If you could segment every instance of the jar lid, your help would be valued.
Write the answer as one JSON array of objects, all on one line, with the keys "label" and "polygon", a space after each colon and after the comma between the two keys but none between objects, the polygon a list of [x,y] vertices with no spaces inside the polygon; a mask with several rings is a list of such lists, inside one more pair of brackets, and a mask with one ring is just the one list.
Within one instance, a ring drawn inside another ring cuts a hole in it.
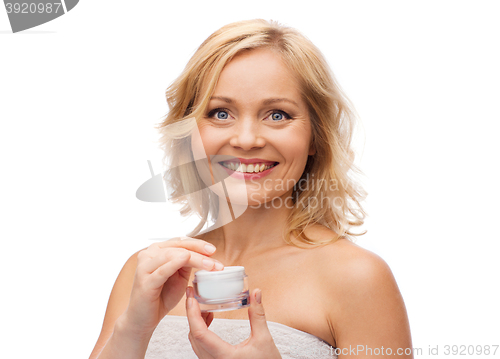
[{"label": "jar lid", "polygon": [[243,266],[228,266],[223,268],[223,270],[219,271],[214,271],[200,270],[195,273],[195,277],[194,281],[217,280],[240,279],[246,276],[246,274]]}]

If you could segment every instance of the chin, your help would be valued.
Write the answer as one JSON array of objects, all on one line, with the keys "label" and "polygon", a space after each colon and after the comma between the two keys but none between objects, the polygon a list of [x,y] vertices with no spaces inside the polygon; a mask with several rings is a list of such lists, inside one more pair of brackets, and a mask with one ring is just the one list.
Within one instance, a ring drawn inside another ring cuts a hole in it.
[{"label": "chin", "polygon": [[245,209],[248,207],[257,207],[264,206],[269,201],[268,207],[271,205],[272,199],[268,197],[264,197],[258,194],[249,195],[246,193],[241,193],[237,195],[230,196],[230,198],[226,197],[226,199],[233,207],[236,206],[245,207]]}]

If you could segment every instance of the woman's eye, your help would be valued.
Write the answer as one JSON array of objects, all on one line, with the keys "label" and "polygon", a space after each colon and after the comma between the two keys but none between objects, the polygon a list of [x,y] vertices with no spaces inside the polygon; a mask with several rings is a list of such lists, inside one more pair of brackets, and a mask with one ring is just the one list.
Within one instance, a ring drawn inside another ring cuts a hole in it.
[{"label": "woman's eye", "polygon": [[217,111],[215,114],[216,118],[220,120],[224,120],[228,118],[229,116],[229,114],[225,111]]},{"label": "woman's eye", "polygon": [[283,112],[278,112],[276,111],[272,113],[270,117],[273,120],[271,121],[277,122],[281,121],[285,119],[290,119],[291,117],[285,113]]},{"label": "woman's eye", "polygon": [[214,109],[208,112],[207,117],[212,118],[214,118],[218,120],[225,120],[229,118],[229,113],[226,111],[222,109]]}]

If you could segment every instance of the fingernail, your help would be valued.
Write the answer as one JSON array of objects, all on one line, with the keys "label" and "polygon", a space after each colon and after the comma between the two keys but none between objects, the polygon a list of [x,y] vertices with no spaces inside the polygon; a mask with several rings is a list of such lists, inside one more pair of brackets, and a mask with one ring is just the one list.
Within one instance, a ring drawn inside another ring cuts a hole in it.
[{"label": "fingernail", "polygon": [[260,288],[257,292],[255,297],[258,304],[261,304],[261,292]]},{"label": "fingernail", "polygon": [[211,270],[214,266],[215,262],[213,260],[207,259],[203,259],[202,262],[203,266],[206,268]]},{"label": "fingernail", "polygon": [[215,252],[216,251],[216,247],[211,244],[206,244],[204,247],[207,253],[211,254]]},{"label": "fingernail", "polygon": [[223,264],[219,262],[215,262],[215,268],[218,270],[222,270],[224,268]]}]

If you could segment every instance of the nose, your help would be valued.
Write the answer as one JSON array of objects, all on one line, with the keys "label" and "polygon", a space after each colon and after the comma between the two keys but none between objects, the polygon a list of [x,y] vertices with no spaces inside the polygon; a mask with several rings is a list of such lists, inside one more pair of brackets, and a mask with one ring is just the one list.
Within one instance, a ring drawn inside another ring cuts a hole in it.
[{"label": "nose", "polygon": [[258,122],[248,118],[246,119],[240,119],[237,126],[233,126],[234,131],[231,136],[230,142],[229,142],[231,146],[247,151],[254,149],[258,149],[265,146],[265,140],[261,133],[261,129]]}]

